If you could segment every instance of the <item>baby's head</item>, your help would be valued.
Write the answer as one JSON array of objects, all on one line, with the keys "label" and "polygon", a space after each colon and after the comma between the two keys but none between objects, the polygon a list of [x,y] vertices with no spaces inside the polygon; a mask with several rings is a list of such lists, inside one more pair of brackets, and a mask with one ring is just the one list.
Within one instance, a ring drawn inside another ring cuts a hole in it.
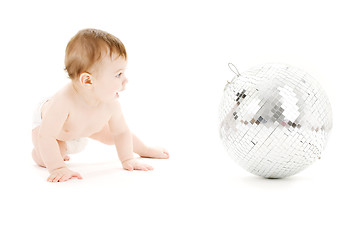
[{"label": "baby's head", "polygon": [[106,32],[95,29],[85,29],[78,32],[69,42],[66,48],[65,61],[65,69],[68,73],[69,77],[74,83],[89,89],[98,97],[102,98],[107,94],[113,94],[117,95],[118,92],[123,90],[127,81],[124,73],[127,63],[127,57],[126,50],[122,42],[114,36]]}]

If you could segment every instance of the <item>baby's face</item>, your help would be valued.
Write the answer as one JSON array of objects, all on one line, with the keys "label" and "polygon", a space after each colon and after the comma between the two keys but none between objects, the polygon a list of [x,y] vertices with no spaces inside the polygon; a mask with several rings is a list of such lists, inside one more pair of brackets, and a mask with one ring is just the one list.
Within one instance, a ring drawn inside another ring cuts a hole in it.
[{"label": "baby's face", "polygon": [[114,56],[111,58],[107,55],[97,64],[96,71],[94,71],[92,75],[93,81],[93,92],[100,101],[108,102],[118,98],[119,96],[119,92],[124,90],[126,85],[128,81],[125,75],[126,65],[127,67],[127,61],[122,57]]}]

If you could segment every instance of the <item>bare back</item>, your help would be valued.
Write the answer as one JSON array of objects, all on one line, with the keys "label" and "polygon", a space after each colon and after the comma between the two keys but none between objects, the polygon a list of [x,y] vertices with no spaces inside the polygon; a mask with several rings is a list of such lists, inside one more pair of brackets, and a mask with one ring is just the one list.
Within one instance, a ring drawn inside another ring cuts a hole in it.
[{"label": "bare back", "polygon": [[85,102],[76,95],[74,90],[70,84],[68,84],[51,97],[43,106],[41,110],[42,118],[46,117],[46,115],[54,100],[63,102],[68,105],[69,112],[63,126],[56,139],[62,141],[68,141],[74,139],[85,137],[89,137],[95,133],[101,131],[108,122],[111,116],[112,112],[112,108],[111,104],[101,104],[96,107],[92,107],[88,106]]}]

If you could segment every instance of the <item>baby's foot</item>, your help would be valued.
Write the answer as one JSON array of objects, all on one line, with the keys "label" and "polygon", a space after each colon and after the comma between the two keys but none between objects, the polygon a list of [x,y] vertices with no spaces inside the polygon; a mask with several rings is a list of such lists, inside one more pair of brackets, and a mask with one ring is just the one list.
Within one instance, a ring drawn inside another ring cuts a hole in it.
[{"label": "baby's foot", "polygon": [[146,153],[142,155],[140,155],[140,157],[147,158],[167,159],[169,158],[169,154],[167,150],[165,148],[159,147],[149,147]]},{"label": "baby's foot", "polygon": [[64,156],[64,161],[69,161],[70,159],[71,158],[67,155]]}]

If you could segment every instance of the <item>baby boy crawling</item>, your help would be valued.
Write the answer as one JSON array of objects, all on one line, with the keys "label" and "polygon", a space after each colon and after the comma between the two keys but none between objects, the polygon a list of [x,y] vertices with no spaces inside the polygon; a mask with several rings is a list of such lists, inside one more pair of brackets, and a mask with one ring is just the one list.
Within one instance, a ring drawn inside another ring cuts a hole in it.
[{"label": "baby boy crawling", "polygon": [[125,75],[125,71],[127,64],[127,56],[125,48],[121,41],[112,35],[103,31],[94,29],[85,29],[80,31],[71,39],[66,48],[65,68],[72,81],[53,96],[40,103],[34,114],[32,137],[34,146],[32,157],[37,164],[48,169],[50,175],[47,180],[51,182],[62,182],[74,177],[82,179],[80,174],[69,169],[64,162],[69,160],[68,154],[75,153],[81,151],[86,143],[86,138],[88,137],[109,145],[115,145],[120,160],[124,169],[129,170],[153,170],[151,166],[141,163],[134,158],[133,151],[142,157],[159,158],[169,158],[168,152],[162,148],[148,147],[130,131],[126,123],[118,100],[119,92],[124,90],[128,81]]}]

